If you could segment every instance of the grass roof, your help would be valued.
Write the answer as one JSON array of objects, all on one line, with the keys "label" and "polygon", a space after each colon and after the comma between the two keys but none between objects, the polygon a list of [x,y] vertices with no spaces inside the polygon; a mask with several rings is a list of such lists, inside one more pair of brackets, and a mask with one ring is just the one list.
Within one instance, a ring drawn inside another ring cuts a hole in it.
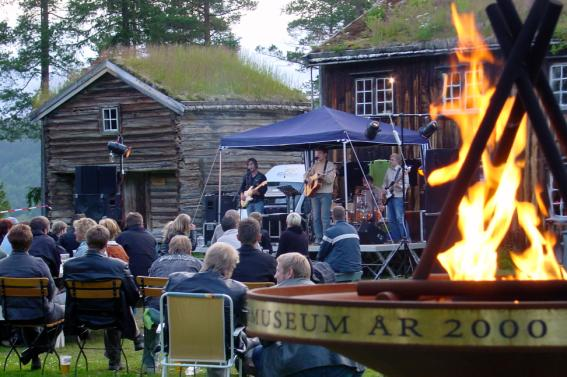
[{"label": "grass roof", "polygon": [[[485,36],[492,36],[492,29],[485,10],[486,6],[495,0],[408,0],[394,1],[390,0],[382,2],[355,21],[335,36],[314,50],[314,52],[327,51],[340,51],[351,49],[377,48],[421,42],[456,38],[456,33],[451,21],[451,3],[455,3],[459,12],[474,13],[479,31]],[[564,11],[555,32],[555,37],[561,40],[567,40],[567,18]],[[514,4],[523,18],[528,12],[534,0],[515,0]]]}]

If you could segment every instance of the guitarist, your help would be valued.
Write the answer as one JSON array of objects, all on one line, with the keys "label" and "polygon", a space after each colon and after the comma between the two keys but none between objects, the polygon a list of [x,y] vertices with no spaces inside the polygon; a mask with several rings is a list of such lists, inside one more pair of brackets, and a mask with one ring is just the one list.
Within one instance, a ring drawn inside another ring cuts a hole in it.
[{"label": "guitarist", "polygon": [[[249,158],[247,161],[247,171],[243,178],[239,191],[241,201],[246,201],[245,192],[251,188],[255,188],[268,179],[265,175],[258,171],[258,161],[254,158]],[[254,212],[264,213],[264,196],[267,190],[267,184],[262,186],[252,192],[252,199],[246,207],[248,215]]]},{"label": "guitarist", "polygon": [[407,239],[407,229],[404,218],[404,205],[403,201],[404,196],[403,187],[406,191],[409,187],[409,178],[407,172],[402,172],[402,160],[401,155],[394,153],[390,155],[389,163],[389,167],[386,172],[384,179],[383,185],[386,195],[387,216],[389,221],[389,227],[393,242],[399,242],[401,238]]},{"label": "guitarist", "polygon": [[315,149],[315,162],[310,169],[306,172],[305,177],[306,184],[310,184],[314,180],[318,180],[319,186],[314,194],[310,195],[311,203],[311,207],[313,218],[313,226],[315,237],[315,244],[321,244],[324,233],[330,224],[330,214],[332,199],[333,186],[336,175],[335,165],[327,159],[328,152],[326,148],[321,146]]}]

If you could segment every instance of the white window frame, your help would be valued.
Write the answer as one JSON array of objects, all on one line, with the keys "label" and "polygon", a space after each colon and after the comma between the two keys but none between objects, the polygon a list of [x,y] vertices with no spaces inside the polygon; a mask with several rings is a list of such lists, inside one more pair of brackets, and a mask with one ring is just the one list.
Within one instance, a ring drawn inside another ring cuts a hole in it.
[{"label": "white window frame", "polygon": [[[383,115],[392,114],[394,111],[394,88],[393,81],[391,77],[378,77],[375,81],[375,115]],[[379,92],[383,95],[383,99],[381,102],[379,99]],[[391,97],[388,100],[388,95]],[[379,83],[383,84],[382,87]],[[388,112],[388,107],[390,108]]]},{"label": "white window frame", "polygon": [[[550,85],[557,101],[561,109],[566,110],[567,108],[567,63],[561,63],[557,64],[550,65],[549,78]],[[556,76],[555,73],[556,69],[559,69],[559,76]],[[561,101],[564,97],[565,102]],[[562,88],[565,87],[565,90]],[[554,86],[557,85],[557,87]]]},{"label": "white window frame", "polygon": [[101,108],[101,115],[102,133],[120,133],[120,115],[119,106],[106,106]]},{"label": "white window frame", "polygon": [[[463,106],[466,111],[479,111],[478,107],[468,107],[471,100],[479,98],[482,94],[483,91],[481,86],[483,82],[483,70],[469,70],[464,72],[465,81],[464,88]],[[477,80],[471,80],[472,76],[476,74],[477,76]],[[478,88],[474,88],[475,84],[475,81]]]},{"label": "white window frame", "polygon": [[[443,73],[443,98],[442,96],[444,110],[458,110],[462,108],[462,93],[463,95],[462,86],[462,72],[455,72]],[[458,80],[454,80],[454,77],[458,75]],[[455,82],[459,82],[456,85]],[[456,93],[458,88],[458,94]]]},{"label": "white window frame", "polygon": [[[355,80],[355,111],[356,115],[364,116],[373,115],[374,111],[373,98],[374,98],[373,93],[373,78],[361,78]],[[368,102],[365,100],[366,94],[370,93],[370,101]],[[358,101],[359,94],[362,94],[364,100],[361,102]],[[358,84],[362,82],[362,90],[358,90]],[[370,104],[370,111],[368,114],[365,109]],[[362,106],[363,111],[361,113],[359,110],[359,106]],[[367,85],[369,83],[370,87],[367,91]]]}]

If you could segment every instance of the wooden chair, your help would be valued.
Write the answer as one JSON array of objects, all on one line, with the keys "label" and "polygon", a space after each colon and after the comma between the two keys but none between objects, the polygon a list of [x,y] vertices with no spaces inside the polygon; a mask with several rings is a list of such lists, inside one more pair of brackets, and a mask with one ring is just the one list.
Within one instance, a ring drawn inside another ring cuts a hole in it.
[{"label": "wooden chair", "polygon": [[[79,329],[86,331],[87,329],[96,330],[104,330],[118,327],[119,321],[121,314],[121,290],[122,282],[119,278],[101,281],[85,281],[65,280],[65,284],[67,292],[66,310],[73,305],[74,313]],[[80,357],[84,357],[87,373],[88,371],[88,361],[84,349],[99,349],[85,347],[87,338],[80,335],[76,337],[79,350],[75,363],[75,376],[77,376],[77,368]],[[121,343],[120,347],[120,351],[125,361],[127,374],[129,371],[128,362]]]},{"label": "wooden chair", "polygon": [[[45,320],[48,314],[43,301],[49,299],[49,282],[48,278],[22,278],[0,277],[0,295],[2,306],[2,314],[4,318],[4,322],[7,326],[10,334],[12,329],[31,327],[38,327],[42,330],[60,332],[64,319],[49,322]],[[43,318],[29,321],[22,320],[15,315],[12,308],[15,299],[36,299],[41,306],[43,311]],[[15,353],[18,358],[20,371],[22,367],[20,359],[21,354],[17,350],[14,340],[10,337],[10,349],[4,361],[3,370],[5,371],[8,360],[11,354]],[[47,358],[52,353],[54,353],[60,366],[60,358],[55,348],[55,344],[47,344],[48,349],[44,358],[42,368],[42,375],[43,375]]]},{"label": "wooden chair", "polygon": [[[166,292],[161,296],[160,305],[160,327],[165,330],[160,332],[162,376],[167,376],[169,367],[200,367],[230,370],[235,364],[237,357],[235,353],[234,336],[229,336],[229,346],[225,344],[226,329],[225,314],[229,315],[229,334],[235,334],[233,318],[233,303],[230,296],[221,294],[209,294]],[[226,302],[229,307],[228,313],[224,312]],[[187,320],[187,313],[191,313],[191,320]],[[243,372],[239,367],[239,377]]]},{"label": "wooden chair", "polygon": [[271,287],[275,285],[275,283],[271,282],[243,282],[250,290],[253,289],[267,287]]}]

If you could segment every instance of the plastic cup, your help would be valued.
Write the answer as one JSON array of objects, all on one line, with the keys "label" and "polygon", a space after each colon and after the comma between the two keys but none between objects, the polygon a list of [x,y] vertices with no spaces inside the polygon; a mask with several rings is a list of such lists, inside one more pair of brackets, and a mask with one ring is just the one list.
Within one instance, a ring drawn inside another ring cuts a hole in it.
[{"label": "plastic cup", "polygon": [[70,355],[62,355],[60,358],[60,370],[62,375],[69,375],[70,371],[71,357]]}]

